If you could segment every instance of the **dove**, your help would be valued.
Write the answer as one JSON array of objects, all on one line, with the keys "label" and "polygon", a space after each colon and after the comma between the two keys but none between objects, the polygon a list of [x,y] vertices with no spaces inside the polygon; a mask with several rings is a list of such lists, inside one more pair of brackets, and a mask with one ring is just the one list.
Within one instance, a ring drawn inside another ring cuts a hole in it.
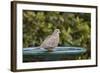
[{"label": "dove", "polygon": [[45,39],[40,46],[40,48],[48,49],[46,50],[49,52],[53,51],[54,48],[58,46],[59,40],[59,36],[60,30],[59,29],[55,29],[54,32]]}]

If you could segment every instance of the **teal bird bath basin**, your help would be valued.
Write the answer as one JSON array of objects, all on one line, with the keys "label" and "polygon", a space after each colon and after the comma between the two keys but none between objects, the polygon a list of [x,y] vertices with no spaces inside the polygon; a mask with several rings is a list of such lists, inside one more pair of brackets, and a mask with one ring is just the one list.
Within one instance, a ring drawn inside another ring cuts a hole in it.
[{"label": "teal bird bath basin", "polygon": [[86,48],[76,47],[56,47],[55,50],[54,48],[52,52],[49,52],[45,49],[41,48],[41,49],[37,47],[31,47],[29,48],[23,48],[23,62],[31,62],[46,61],[52,61],[67,60],[75,60],[76,57],[79,56],[83,55],[86,51]]}]

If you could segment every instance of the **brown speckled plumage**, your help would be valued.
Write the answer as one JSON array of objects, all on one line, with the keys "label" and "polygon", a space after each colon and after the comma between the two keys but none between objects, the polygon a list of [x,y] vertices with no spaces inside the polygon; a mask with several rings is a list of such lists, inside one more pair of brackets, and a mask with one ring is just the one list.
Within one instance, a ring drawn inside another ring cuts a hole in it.
[{"label": "brown speckled plumage", "polygon": [[59,40],[59,36],[60,30],[59,29],[55,29],[53,33],[46,38],[40,46],[40,48],[44,48],[48,50],[48,51],[52,51],[52,49],[58,46]]}]

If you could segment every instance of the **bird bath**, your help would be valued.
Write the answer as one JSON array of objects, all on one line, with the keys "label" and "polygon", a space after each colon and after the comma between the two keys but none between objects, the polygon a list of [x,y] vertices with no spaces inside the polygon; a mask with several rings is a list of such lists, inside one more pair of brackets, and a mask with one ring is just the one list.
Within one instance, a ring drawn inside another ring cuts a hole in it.
[{"label": "bird bath", "polygon": [[79,56],[85,53],[86,51],[86,49],[85,48],[77,47],[56,47],[55,50],[54,48],[52,52],[48,52],[47,50],[42,48],[43,49],[40,49],[36,47],[33,47],[29,48],[23,48],[23,62],[31,62],[44,61],[52,61],[65,60],[73,60],[77,57],[75,56]]}]

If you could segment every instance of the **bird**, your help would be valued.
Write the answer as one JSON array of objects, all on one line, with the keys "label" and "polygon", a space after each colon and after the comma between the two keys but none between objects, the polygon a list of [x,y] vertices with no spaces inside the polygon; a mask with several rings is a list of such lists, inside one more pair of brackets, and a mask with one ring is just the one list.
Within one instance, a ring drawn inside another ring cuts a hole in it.
[{"label": "bird", "polygon": [[60,40],[59,37],[60,30],[59,29],[55,29],[54,32],[45,39],[40,46],[40,48],[44,48],[45,49],[49,52],[52,52],[54,48],[58,46],[59,40]]}]

